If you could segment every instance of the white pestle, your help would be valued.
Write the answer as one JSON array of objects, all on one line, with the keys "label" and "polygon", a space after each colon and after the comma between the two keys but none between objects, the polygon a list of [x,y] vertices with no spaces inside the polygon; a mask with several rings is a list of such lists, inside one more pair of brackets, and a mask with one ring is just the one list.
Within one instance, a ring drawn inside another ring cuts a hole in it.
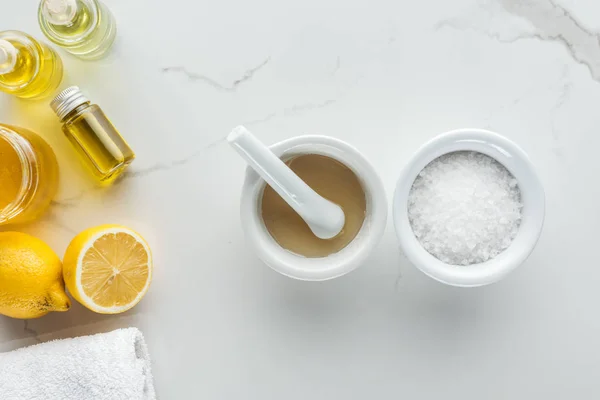
[{"label": "white pestle", "polygon": [[322,239],[331,239],[340,233],[345,223],[345,215],[340,206],[324,198],[317,193],[300,178],[278,157],[243,126],[238,126],[227,137],[228,142],[265,181],[299,214],[316,236]]}]

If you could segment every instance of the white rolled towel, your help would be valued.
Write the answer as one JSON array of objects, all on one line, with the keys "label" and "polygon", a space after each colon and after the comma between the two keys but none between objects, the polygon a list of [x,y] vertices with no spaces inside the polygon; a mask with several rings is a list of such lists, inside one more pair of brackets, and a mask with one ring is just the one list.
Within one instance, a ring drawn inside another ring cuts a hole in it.
[{"label": "white rolled towel", "polygon": [[156,400],[151,371],[149,355],[142,333],[137,328],[127,328],[96,335],[52,341],[0,354],[0,399],[5,400]]}]

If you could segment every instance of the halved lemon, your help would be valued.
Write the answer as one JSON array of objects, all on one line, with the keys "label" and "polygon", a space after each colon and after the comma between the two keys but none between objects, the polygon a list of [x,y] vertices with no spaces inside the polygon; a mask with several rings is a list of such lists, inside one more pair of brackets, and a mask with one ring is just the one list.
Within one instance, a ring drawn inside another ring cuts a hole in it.
[{"label": "halved lemon", "polygon": [[67,249],[63,262],[63,275],[66,286],[73,297],[84,306],[93,311],[104,314],[117,314],[128,310],[138,304],[149,288],[152,277],[152,271],[153,265],[151,252],[147,242],[136,232],[120,225],[104,225],[86,230],[75,237]]}]

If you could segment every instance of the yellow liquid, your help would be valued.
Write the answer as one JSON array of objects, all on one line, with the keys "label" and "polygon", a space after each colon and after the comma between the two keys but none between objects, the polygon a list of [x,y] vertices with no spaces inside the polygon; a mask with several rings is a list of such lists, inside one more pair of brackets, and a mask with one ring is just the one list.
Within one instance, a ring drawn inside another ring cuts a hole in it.
[{"label": "yellow liquid", "polygon": [[109,183],[115,180],[135,158],[135,154],[120,134],[97,105],[91,105],[74,112],[63,125],[63,131],[69,139],[80,156],[96,178],[105,183]]},{"label": "yellow liquid", "polygon": [[365,193],[359,180],[352,170],[336,160],[328,157],[314,154],[309,154],[294,157],[286,163],[301,179],[320,195],[337,204],[343,209],[346,218],[344,227],[338,235],[331,239],[326,240],[316,237],[304,221],[268,184],[264,190],[261,207],[262,216],[265,226],[270,234],[279,245],[293,253],[309,257],[324,257],[342,250],[354,239],[362,227],[366,214],[367,203]]},{"label": "yellow liquid", "polygon": [[20,159],[14,147],[5,139],[0,136],[0,210],[4,209],[16,199],[21,189],[22,185],[23,172]]},{"label": "yellow liquid", "polygon": [[58,165],[54,153],[48,144],[36,134],[23,128],[0,124],[0,224],[28,222],[38,217],[46,210],[57,191],[59,176]]},{"label": "yellow liquid", "polygon": [[58,55],[51,49],[47,46],[36,41],[27,35],[13,31],[8,31],[4,32],[0,32],[0,39],[4,39],[11,43],[18,51],[17,61],[13,71],[5,74],[0,74],[0,90],[22,98],[42,98],[52,94],[61,83],[63,75],[63,66],[62,61]]},{"label": "yellow liquid", "polygon": [[67,25],[58,25],[50,23],[44,16],[40,7],[39,14],[39,21],[42,32],[47,36],[49,40],[62,47],[67,51],[81,58],[89,60],[96,59],[103,57],[111,47],[116,37],[116,26],[114,18],[106,6],[101,2],[94,0],[77,0],[77,10],[72,22]]},{"label": "yellow liquid", "polygon": [[56,35],[58,35],[64,38],[74,37],[78,37],[83,35],[92,28],[94,22],[90,8],[81,1],[77,1],[77,11],[71,23],[67,25],[59,25],[51,24],[51,26]]}]

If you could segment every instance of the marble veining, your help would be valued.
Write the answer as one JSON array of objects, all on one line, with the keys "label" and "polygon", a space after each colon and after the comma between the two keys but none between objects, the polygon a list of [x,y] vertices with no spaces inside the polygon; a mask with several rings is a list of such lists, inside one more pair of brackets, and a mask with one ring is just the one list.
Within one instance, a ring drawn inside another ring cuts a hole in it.
[{"label": "marble veining", "polygon": [[230,86],[225,86],[219,83],[215,80],[201,74],[189,71],[185,66],[175,66],[165,67],[160,70],[164,73],[171,73],[176,72],[183,73],[190,81],[201,81],[216,89],[228,92],[234,92],[242,84],[252,79],[255,73],[268,64],[271,57],[267,57],[262,63],[253,68],[247,70],[243,76],[233,81]]},{"label": "marble veining", "polygon": [[43,342],[39,339],[37,331],[29,327],[29,320],[24,320],[23,323],[23,331],[28,335],[32,337],[36,342],[40,343]]},{"label": "marble veining", "polygon": [[[48,213],[32,224],[10,228],[41,237],[61,256],[76,233],[102,223],[121,223],[140,231],[151,244],[156,265],[153,283],[145,299],[131,311],[119,316],[96,315],[74,302],[71,311],[26,321],[0,317],[0,352],[58,338],[136,326],[144,332],[150,350],[158,395],[164,399],[387,399],[401,397],[420,399],[595,398],[600,397],[597,305],[600,301],[596,250],[600,182],[597,178],[600,116],[594,109],[600,102],[600,2],[573,0],[432,0],[427,2],[312,0],[292,2],[226,0],[212,3],[147,0],[104,0],[116,17],[119,32],[114,52],[104,60],[85,63],[59,50],[67,72],[64,85],[79,84],[105,111],[138,154],[124,178],[108,189],[94,185],[74,157],[47,102],[26,102],[0,94],[0,122],[24,126],[42,134],[55,150],[61,167],[60,190]],[[526,263],[499,284],[465,291],[436,283],[411,266],[399,252],[391,219],[377,251],[361,268],[342,278],[317,284],[295,281],[275,273],[259,261],[245,242],[239,220],[239,197],[246,166],[224,140],[232,128],[243,123],[267,144],[302,134],[325,134],[343,139],[362,151],[380,173],[390,200],[401,168],[416,149],[439,133],[464,126],[493,129],[520,144],[536,166],[546,189],[547,217],[539,244]],[[0,29],[21,29],[41,38],[36,19],[37,1],[0,0]]]},{"label": "marble veining", "polygon": [[462,30],[468,29],[484,35],[496,41],[509,44],[524,40],[535,40],[559,43],[563,46],[574,61],[586,67],[594,80],[600,82],[600,33],[594,32],[583,25],[564,7],[551,0],[490,0],[477,3],[479,11],[476,15],[487,13],[492,14],[500,11],[498,5],[506,12],[514,16],[522,18],[529,22],[532,28],[526,31],[514,32],[506,34],[487,29],[482,23],[482,19],[477,18],[476,20],[466,17],[455,17],[438,22],[435,26],[436,30],[447,28]]}]

